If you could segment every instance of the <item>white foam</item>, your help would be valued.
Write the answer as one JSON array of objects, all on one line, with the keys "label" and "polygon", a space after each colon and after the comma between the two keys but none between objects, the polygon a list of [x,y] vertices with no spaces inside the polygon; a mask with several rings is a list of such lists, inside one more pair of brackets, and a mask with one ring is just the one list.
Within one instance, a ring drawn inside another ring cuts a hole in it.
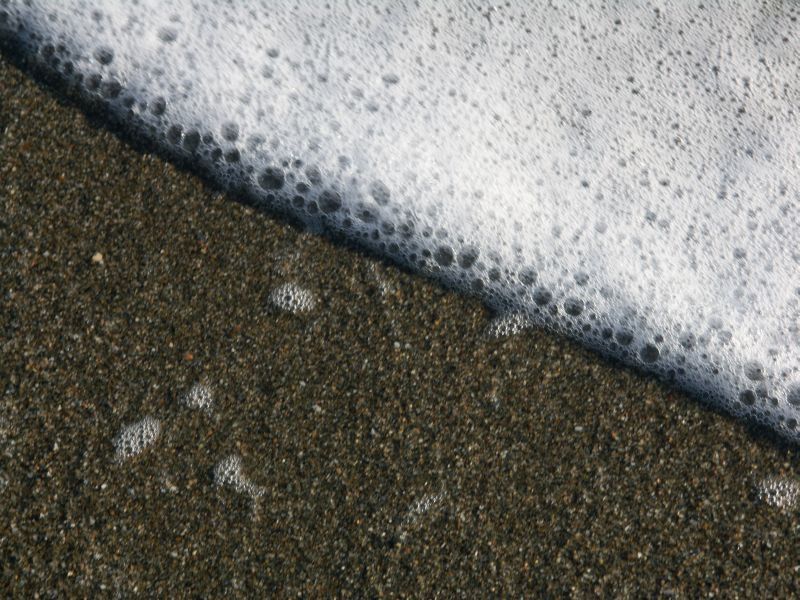
[{"label": "white foam", "polygon": [[272,290],[269,296],[269,302],[277,309],[295,314],[305,313],[313,310],[316,305],[316,298],[312,292],[294,283],[285,283]]},{"label": "white foam", "polygon": [[486,329],[486,334],[492,338],[498,338],[516,335],[529,328],[533,325],[526,313],[514,312],[510,313],[503,313],[494,317],[489,323]]},{"label": "white foam", "polygon": [[157,419],[150,416],[146,416],[140,420],[131,424],[124,426],[114,440],[115,452],[115,456],[118,461],[126,460],[139,454],[157,441],[161,433],[161,422]]},{"label": "white foam", "polygon": [[796,439],[800,384],[798,155],[800,38],[794,3],[655,4],[537,3],[491,6],[459,2],[265,2],[74,0],[0,3],[0,38],[35,65],[63,77],[74,96],[108,105],[111,115],[176,158],[187,159],[234,192],[302,218],[312,229],[336,230],[419,271],[480,294],[490,305],[564,332],[590,346],[668,378],[739,415],[748,415]]},{"label": "white foam", "polygon": [[256,485],[244,474],[241,457],[237,455],[230,455],[217,463],[214,468],[214,481],[217,486],[224,487],[229,487],[238,492],[257,498],[264,494],[264,489]]},{"label": "white foam", "polygon": [[440,510],[444,505],[444,501],[447,497],[447,491],[442,491],[436,494],[428,493],[415,500],[407,510],[400,524],[399,531],[401,540],[405,540],[410,530],[424,517],[437,510]]},{"label": "white foam", "polygon": [[212,408],[214,399],[212,389],[207,385],[200,383],[196,383],[180,397],[180,403],[189,408],[210,412]]},{"label": "white foam", "polygon": [[756,489],[759,500],[770,506],[778,508],[786,511],[790,511],[796,508],[800,494],[800,484],[795,480],[783,477],[771,476],[762,480],[757,484]]}]

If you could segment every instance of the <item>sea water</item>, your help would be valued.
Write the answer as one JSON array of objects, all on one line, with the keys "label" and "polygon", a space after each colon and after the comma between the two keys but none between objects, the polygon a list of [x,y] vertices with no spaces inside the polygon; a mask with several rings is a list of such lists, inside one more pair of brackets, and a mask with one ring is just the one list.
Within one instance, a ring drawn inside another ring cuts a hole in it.
[{"label": "sea water", "polygon": [[[317,2],[64,0],[60,2],[0,0],[0,39],[5,48],[70,95],[182,163],[189,163],[235,195],[302,220],[313,231],[331,231],[465,292],[477,294],[500,313],[497,330],[517,330],[531,324],[558,330],[601,352],[665,378],[732,413],[752,418],[796,440],[800,397],[800,248],[798,89],[800,61],[797,9],[792,3],[627,3]],[[291,287],[274,294],[276,306],[311,302]]]}]

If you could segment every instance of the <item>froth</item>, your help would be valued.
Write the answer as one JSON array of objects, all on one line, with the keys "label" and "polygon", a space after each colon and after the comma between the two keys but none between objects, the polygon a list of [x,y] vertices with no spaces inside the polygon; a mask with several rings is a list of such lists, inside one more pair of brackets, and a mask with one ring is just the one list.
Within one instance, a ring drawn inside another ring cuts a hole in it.
[{"label": "froth", "polygon": [[800,495],[800,486],[797,481],[781,477],[767,477],[759,482],[756,487],[757,496],[760,500],[768,505],[784,510],[789,511],[795,509]]},{"label": "froth", "polygon": [[274,210],[293,213],[314,230],[333,230],[419,271],[479,295],[502,312],[561,331],[597,349],[672,380],[740,415],[748,415],[796,439],[800,396],[800,316],[798,180],[797,74],[800,64],[795,6],[732,2],[721,8],[699,5],[601,7],[587,3],[479,7],[459,2],[386,3],[352,2],[346,8],[316,3],[177,1],[71,1],[0,4],[0,38],[31,65],[60,77],[68,91],[83,100],[106,105],[112,118],[159,145],[171,157],[190,161],[219,183]]},{"label": "froth", "polygon": [[189,408],[202,410],[208,412],[212,409],[213,403],[213,393],[210,387],[201,383],[195,383],[192,387],[181,396],[180,400],[183,405]]},{"label": "froth", "polygon": [[139,454],[157,441],[161,433],[161,423],[158,419],[148,416],[140,420],[131,424],[124,426],[114,440],[115,452],[115,456],[118,461],[123,461]]},{"label": "froth", "polygon": [[312,292],[294,283],[287,283],[279,286],[272,290],[269,296],[269,301],[272,306],[280,310],[296,314],[310,312],[316,305],[316,299]]},{"label": "froth", "polygon": [[237,455],[231,455],[220,461],[214,466],[214,482],[218,486],[231,488],[237,492],[252,496],[254,498],[260,497],[264,492],[263,488],[256,485],[244,474],[241,457]]}]

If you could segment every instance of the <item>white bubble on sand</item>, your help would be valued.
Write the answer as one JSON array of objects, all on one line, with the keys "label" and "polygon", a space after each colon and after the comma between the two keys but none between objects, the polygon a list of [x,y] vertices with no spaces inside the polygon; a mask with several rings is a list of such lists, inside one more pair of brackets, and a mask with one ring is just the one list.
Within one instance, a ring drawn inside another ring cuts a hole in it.
[{"label": "white bubble on sand", "polygon": [[396,287],[387,278],[382,275],[377,263],[369,263],[368,271],[372,279],[375,281],[382,296],[386,296],[396,293]]},{"label": "white bubble on sand", "polygon": [[516,312],[497,315],[489,323],[486,330],[486,335],[491,338],[499,338],[512,336],[518,334],[527,329],[531,328],[535,324],[523,313]]},{"label": "white bubble on sand", "polygon": [[771,476],[763,479],[756,485],[757,491],[758,499],[767,505],[787,511],[795,509],[800,499],[800,484],[796,481],[788,478],[776,476]]},{"label": "white bubble on sand", "polygon": [[142,419],[134,423],[125,426],[114,439],[115,452],[115,456],[118,461],[126,460],[141,453],[144,450],[155,443],[159,437],[162,429],[161,422],[157,419],[151,416],[147,416]]},{"label": "white bubble on sand", "polygon": [[436,510],[441,508],[447,495],[445,491],[442,492],[425,494],[414,501],[408,509],[400,525],[400,539],[404,540],[407,536],[410,530],[425,516]]},{"label": "white bubble on sand", "polygon": [[192,409],[207,411],[211,410],[213,403],[213,393],[210,387],[201,383],[195,383],[190,389],[181,396],[180,402],[185,406]]},{"label": "white bubble on sand", "polygon": [[237,455],[230,455],[218,463],[214,468],[213,474],[215,486],[231,488],[237,492],[245,494],[255,499],[263,495],[264,491],[262,487],[256,485],[244,474],[241,457]]},{"label": "white bubble on sand", "polygon": [[285,312],[289,312],[295,314],[310,312],[316,305],[316,299],[312,292],[294,283],[285,283],[273,289],[269,296],[269,301],[271,305]]}]

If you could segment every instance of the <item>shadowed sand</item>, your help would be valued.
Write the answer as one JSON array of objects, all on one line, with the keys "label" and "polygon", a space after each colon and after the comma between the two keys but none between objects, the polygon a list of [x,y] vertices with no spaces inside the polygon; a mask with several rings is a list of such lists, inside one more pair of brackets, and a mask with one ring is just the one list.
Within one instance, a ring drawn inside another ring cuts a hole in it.
[{"label": "shadowed sand", "polygon": [[[197,178],[128,146],[0,60],[0,524],[1,587],[14,595],[177,594],[313,596],[555,594],[790,595],[800,566],[796,512],[757,502],[756,485],[769,475],[794,479],[799,464],[796,450],[717,414],[649,379],[615,366],[560,338],[536,330],[493,340],[485,335],[490,316],[480,304],[225,198]],[[142,452],[121,462],[115,455],[115,435],[146,417],[159,420],[158,436]],[[274,290],[290,282],[311,293],[313,308],[296,314],[280,310],[269,300]],[[197,381],[213,390],[213,404],[197,410],[180,398]],[[220,478],[220,465],[236,465],[248,482],[222,486],[240,473]]]}]

